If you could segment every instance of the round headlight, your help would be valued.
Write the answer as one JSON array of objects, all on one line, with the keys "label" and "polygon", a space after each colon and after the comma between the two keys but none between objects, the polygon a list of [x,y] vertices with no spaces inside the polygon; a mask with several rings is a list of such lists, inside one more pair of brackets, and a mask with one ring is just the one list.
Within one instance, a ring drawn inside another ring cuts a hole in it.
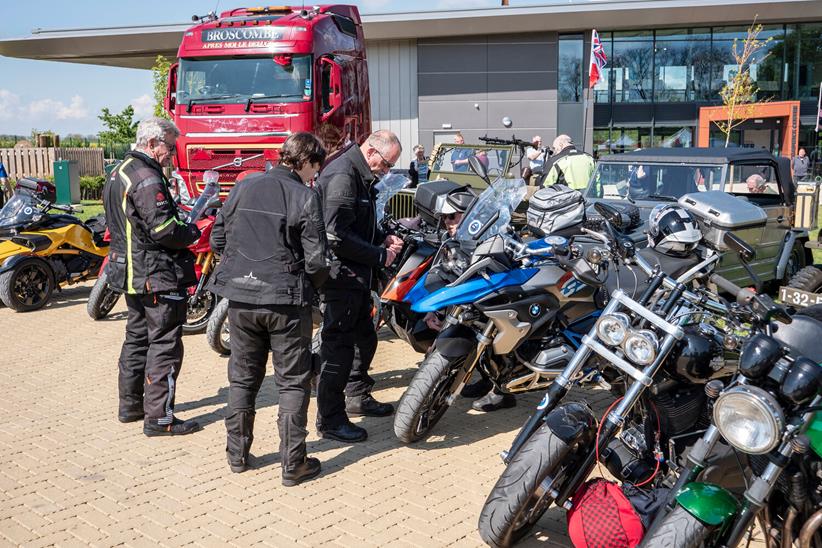
[{"label": "round headlight", "polygon": [[724,392],[716,401],[713,412],[714,422],[723,437],[736,448],[750,454],[764,454],[772,450],[777,446],[785,424],[781,407],[774,397],[761,388],[749,386],[738,386]]},{"label": "round headlight", "polygon": [[646,330],[640,330],[629,334],[626,338],[622,346],[626,356],[629,360],[639,365],[648,365],[652,363],[657,355],[658,345],[658,340],[656,336],[652,331]]},{"label": "round headlight", "polygon": [[628,334],[630,326],[630,319],[625,313],[615,313],[607,315],[601,317],[597,324],[597,335],[604,343],[614,346],[619,346],[625,339]]}]

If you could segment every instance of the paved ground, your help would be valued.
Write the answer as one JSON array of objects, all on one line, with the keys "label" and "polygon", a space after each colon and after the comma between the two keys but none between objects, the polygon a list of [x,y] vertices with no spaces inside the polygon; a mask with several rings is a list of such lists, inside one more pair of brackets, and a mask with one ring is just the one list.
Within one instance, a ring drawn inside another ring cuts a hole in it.
[{"label": "paved ground", "polygon": [[[47,310],[21,315],[0,307],[0,333],[3,337],[0,395],[0,545],[134,545],[138,546],[227,545],[320,546],[479,546],[476,519],[486,496],[503,468],[497,453],[506,448],[540,396],[521,397],[518,407],[489,415],[474,413],[464,399],[448,412],[429,441],[408,447],[399,444],[393,435],[391,419],[362,419],[370,435],[368,443],[351,445],[320,439],[311,431],[308,444],[310,454],[321,459],[324,471],[318,479],[288,490],[281,486],[276,425],[277,395],[270,375],[263,384],[252,451],[259,467],[240,475],[229,472],[224,455],[225,434],[222,422],[226,397],[226,360],[211,352],[202,335],[185,337],[186,357],[179,385],[177,412],[182,418],[196,418],[206,426],[202,432],[183,438],[145,438],[139,424],[123,425],[116,421],[116,363],[124,328],[124,308],[121,303],[107,321],[93,323],[84,312],[88,286],[66,290]],[[419,359],[403,342],[383,336],[375,363],[378,400],[397,402]],[[567,546],[564,512],[555,509],[547,513],[523,546]],[[595,408],[603,412],[607,394],[594,393]],[[312,399],[308,422],[313,425],[316,406]]]}]

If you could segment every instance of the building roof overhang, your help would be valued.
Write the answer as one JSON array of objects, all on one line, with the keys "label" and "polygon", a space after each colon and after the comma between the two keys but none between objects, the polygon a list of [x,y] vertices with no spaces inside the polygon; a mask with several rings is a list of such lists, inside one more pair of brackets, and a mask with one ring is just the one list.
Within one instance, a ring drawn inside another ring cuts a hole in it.
[{"label": "building roof overhang", "polygon": [[[454,10],[363,15],[365,40],[426,39],[447,38],[463,36],[547,31],[570,32],[597,29],[608,30],[703,26],[710,25],[748,25],[757,15],[759,23],[822,20],[822,2],[814,0],[571,0],[536,6]],[[0,56],[146,69],[152,66],[157,55],[175,57],[183,33],[192,23],[162,25],[49,30],[35,29],[28,37],[0,40]]]}]

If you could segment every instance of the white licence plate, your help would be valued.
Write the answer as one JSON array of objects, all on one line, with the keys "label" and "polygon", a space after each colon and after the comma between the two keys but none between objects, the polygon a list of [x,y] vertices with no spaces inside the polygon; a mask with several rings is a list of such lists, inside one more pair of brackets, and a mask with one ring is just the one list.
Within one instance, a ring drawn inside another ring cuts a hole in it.
[{"label": "white licence plate", "polygon": [[806,307],[818,304],[822,304],[822,294],[816,294],[801,290],[787,287],[780,287],[779,292],[779,296],[780,300],[783,304],[801,307]]}]

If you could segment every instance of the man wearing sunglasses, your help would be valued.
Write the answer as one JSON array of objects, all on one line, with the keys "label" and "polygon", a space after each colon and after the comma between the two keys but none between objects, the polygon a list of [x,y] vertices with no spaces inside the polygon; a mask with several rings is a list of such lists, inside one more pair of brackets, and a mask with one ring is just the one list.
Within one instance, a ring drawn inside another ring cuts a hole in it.
[{"label": "man wearing sunglasses", "polygon": [[119,421],[125,423],[143,420],[143,433],[148,436],[162,436],[188,434],[199,430],[198,422],[181,420],[174,415],[175,388],[183,357],[182,328],[186,315],[187,301],[186,288],[196,283],[193,254],[186,248],[201,236],[197,226],[181,220],[162,169],[171,164],[179,131],[171,121],[150,117],[139,124],[136,136],[136,149],[127,153],[123,162],[111,173],[103,192],[104,207],[111,238],[106,274],[110,288],[125,294],[128,313],[125,338],[119,360]]},{"label": "man wearing sunglasses", "polygon": [[372,309],[371,292],[374,281],[374,269],[392,263],[403,246],[400,238],[382,233],[376,222],[374,185],[378,177],[387,174],[398,160],[402,149],[397,136],[390,131],[380,130],[369,136],[361,146],[351,145],[323,167],[316,186],[321,194],[328,245],[333,253],[330,277],[322,289],[323,323],[320,354],[321,368],[317,391],[318,410],[317,427],[323,437],[345,442],[358,442],[367,439],[367,431],[349,421],[351,415],[384,417],[393,414],[393,405],[377,402],[371,394],[374,380],[367,374],[377,346],[377,336],[371,316]]}]

